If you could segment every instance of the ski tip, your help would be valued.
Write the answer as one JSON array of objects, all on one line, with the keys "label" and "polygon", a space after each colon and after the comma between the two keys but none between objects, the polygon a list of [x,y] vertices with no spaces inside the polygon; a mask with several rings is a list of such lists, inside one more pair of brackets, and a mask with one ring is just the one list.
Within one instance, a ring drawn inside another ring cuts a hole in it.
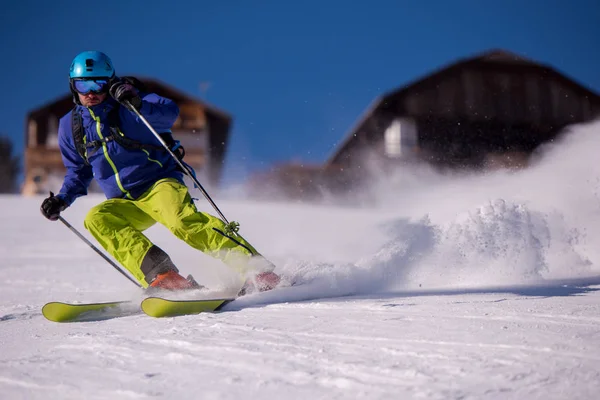
[{"label": "ski tip", "polygon": [[57,302],[51,302],[46,304],[42,308],[42,313],[47,320],[54,322],[65,322],[71,320],[70,316],[66,313],[64,313],[62,309],[65,303]]},{"label": "ski tip", "polygon": [[50,302],[45,304],[42,308],[42,313],[45,318],[53,322],[70,322],[75,320],[81,316],[91,312],[102,312],[111,309],[127,302],[128,301],[118,301],[116,302],[93,303],[79,304],[75,304],[60,302]]}]

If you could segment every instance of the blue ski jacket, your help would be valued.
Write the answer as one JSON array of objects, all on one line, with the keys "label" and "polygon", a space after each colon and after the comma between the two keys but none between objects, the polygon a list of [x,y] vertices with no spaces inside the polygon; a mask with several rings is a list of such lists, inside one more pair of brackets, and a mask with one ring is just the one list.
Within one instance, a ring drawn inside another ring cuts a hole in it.
[{"label": "blue ski jacket", "polygon": [[[121,106],[110,96],[103,103],[91,107],[77,106],[63,117],[59,121],[58,140],[63,162],[67,170],[61,190],[58,195],[70,206],[78,197],[86,195],[91,182],[94,177],[107,198],[117,198],[136,199],[151,187],[156,181],[166,178],[174,178],[183,183],[183,174],[177,170],[178,164],[166,150],[158,148],[149,150],[145,148],[137,149],[127,148],[113,140],[105,141],[106,138],[112,135],[108,118],[110,111],[119,106],[119,131],[126,137],[135,141],[156,146],[161,146],[160,142],[139,118],[133,112]],[[179,113],[179,108],[172,100],[153,94],[140,93],[142,100],[140,112],[158,133],[169,132]],[[95,151],[89,148],[87,154],[88,164],[77,151],[74,141],[72,127],[72,112],[81,113],[84,142],[100,141],[102,144]]]}]

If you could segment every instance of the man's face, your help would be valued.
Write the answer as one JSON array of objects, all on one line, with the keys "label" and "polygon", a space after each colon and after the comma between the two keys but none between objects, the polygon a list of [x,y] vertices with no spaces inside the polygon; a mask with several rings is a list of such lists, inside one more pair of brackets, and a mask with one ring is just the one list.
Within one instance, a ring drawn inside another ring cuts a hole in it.
[{"label": "man's face", "polygon": [[82,105],[88,107],[97,105],[101,103],[106,99],[107,95],[106,93],[96,93],[90,92],[86,94],[85,95],[78,92],[79,99]]}]

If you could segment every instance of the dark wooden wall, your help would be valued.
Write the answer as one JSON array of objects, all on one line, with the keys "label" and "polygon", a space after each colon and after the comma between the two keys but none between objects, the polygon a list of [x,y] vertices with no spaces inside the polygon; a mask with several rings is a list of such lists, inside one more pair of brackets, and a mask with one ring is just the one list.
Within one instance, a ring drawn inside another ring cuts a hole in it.
[{"label": "dark wooden wall", "polygon": [[331,159],[330,163],[349,167],[360,161],[360,156],[366,152],[383,152],[382,140],[385,130],[396,117],[408,117],[414,119],[418,128],[418,143],[421,156],[430,162],[445,165],[482,167],[488,153],[516,152],[531,153],[540,144],[554,139],[567,125],[591,121],[600,115],[600,97],[551,69],[531,63],[491,63],[478,59],[453,66],[383,98],[378,106],[360,123],[347,141]]},{"label": "dark wooden wall", "polygon": [[[287,186],[294,186],[290,193],[311,193],[315,192],[301,186],[301,182],[318,182],[329,191],[353,195],[370,180],[369,163],[376,165],[375,170],[384,175],[387,169],[421,161],[443,168],[483,170],[487,168],[510,167],[522,168],[527,166],[530,155],[542,144],[553,140],[569,125],[591,121],[600,116],[600,96],[552,68],[504,51],[492,51],[477,57],[466,59],[439,70],[414,83],[382,96],[366,111],[357,125],[348,133],[339,147],[318,171],[304,170],[302,179],[292,178]],[[384,134],[387,129],[396,118],[410,118],[417,126],[417,146],[408,154],[399,159],[385,156]],[[274,172],[282,182],[284,192],[286,179],[293,177],[285,167]]]}]

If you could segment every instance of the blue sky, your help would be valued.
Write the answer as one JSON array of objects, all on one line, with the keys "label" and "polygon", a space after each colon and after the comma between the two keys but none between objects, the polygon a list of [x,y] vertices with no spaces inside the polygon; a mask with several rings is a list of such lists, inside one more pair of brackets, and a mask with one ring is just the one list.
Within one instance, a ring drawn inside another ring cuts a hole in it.
[{"label": "blue sky", "polygon": [[[284,0],[179,1],[118,1],[86,2],[63,0],[53,2],[22,0],[4,3],[0,19],[1,86],[4,94],[0,97],[0,134],[11,136],[19,154],[23,150],[24,120],[27,112],[68,92],[68,68],[73,57],[83,50],[102,50],[111,57],[118,74],[152,76],[231,113],[235,118],[226,164],[225,183],[242,181],[248,174],[273,164],[294,161],[319,164],[328,158],[372,100],[383,93],[403,85],[457,59],[493,48],[503,48],[551,65],[596,92],[600,92],[600,4],[595,0],[506,0],[502,1],[472,0],[354,1],[322,0],[288,1]],[[207,92],[200,91],[200,82],[210,82]]]}]

